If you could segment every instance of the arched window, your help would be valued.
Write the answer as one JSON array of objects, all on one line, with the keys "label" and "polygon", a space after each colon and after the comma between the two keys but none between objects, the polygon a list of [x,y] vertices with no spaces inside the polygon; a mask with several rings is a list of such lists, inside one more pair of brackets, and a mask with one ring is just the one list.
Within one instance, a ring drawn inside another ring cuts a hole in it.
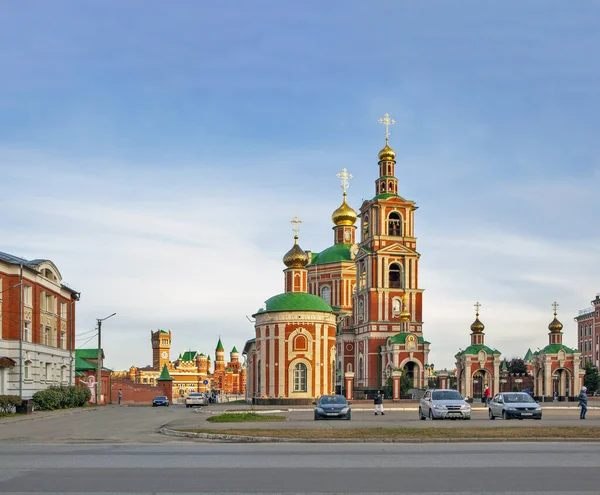
[{"label": "arched window", "polygon": [[359,380],[363,380],[363,360],[362,355],[359,359]]},{"label": "arched window", "polygon": [[294,368],[294,392],[307,392],[307,368],[306,364],[302,363],[297,363]]},{"label": "arched window", "polygon": [[353,364],[349,363],[347,365],[346,371],[348,372],[352,372],[352,365]]},{"label": "arched window", "polygon": [[381,192],[384,193],[386,189],[386,187],[385,182],[382,182],[381,185]]},{"label": "arched window", "polygon": [[369,219],[368,215],[364,215],[362,219],[362,240],[364,241],[368,238],[369,234]]},{"label": "arched window", "polygon": [[24,363],[23,372],[23,378],[24,380],[28,380],[31,379],[31,366],[32,362],[30,360],[26,360]]},{"label": "arched window", "polygon": [[400,298],[394,298],[392,301],[392,310],[393,314],[399,314],[402,310],[402,302]]},{"label": "arched window", "polygon": [[390,213],[388,217],[388,235],[393,236],[402,236],[402,218],[399,213],[394,211],[395,212]]},{"label": "arched window", "polygon": [[293,346],[295,351],[307,351],[308,349],[308,341],[305,335],[299,335],[295,337],[294,342],[294,346]]},{"label": "arched window", "polygon": [[365,316],[364,313],[364,301],[361,299],[358,304],[358,320],[360,321],[364,320]]},{"label": "arched window", "polygon": [[366,280],[367,276],[366,271],[366,263],[363,262],[358,265],[359,279],[359,290],[362,290],[366,288]]},{"label": "arched window", "polygon": [[321,297],[327,304],[331,305],[331,290],[329,286],[323,286],[321,290]]},{"label": "arched window", "polygon": [[403,288],[402,277],[402,270],[400,265],[396,263],[391,263],[389,270],[389,288]]}]

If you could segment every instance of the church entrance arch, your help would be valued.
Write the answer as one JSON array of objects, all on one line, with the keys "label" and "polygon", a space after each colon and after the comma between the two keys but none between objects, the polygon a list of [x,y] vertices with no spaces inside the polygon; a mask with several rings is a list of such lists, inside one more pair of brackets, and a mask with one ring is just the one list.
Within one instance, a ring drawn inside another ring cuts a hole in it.
[{"label": "church entrance arch", "polygon": [[420,367],[418,362],[408,360],[410,361],[405,361],[401,367],[404,376],[406,376],[410,378],[412,382],[414,388],[421,388],[420,375]]},{"label": "church entrance arch", "polygon": [[482,369],[478,369],[473,373],[472,378],[472,393],[471,395],[474,400],[475,398],[482,399],[485,385],[491,386],[491,374],[488,370]]},{"label": "church entrance arch", "polygon": [[571,386],[571,374],[569,370],[564,368],[557,368],[552,374],[552,394],[561,397],[567,397],[572,395]]}]

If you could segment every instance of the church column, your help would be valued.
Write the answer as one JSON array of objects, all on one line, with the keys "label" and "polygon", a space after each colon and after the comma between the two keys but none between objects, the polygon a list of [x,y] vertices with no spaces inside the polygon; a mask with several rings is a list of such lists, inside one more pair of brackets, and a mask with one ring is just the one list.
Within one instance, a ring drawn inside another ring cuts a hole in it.
[{"label": "church column", "polygon": [[266,348],[267,344],[266,333],[269,330],[267,325],[260,330],[261,334],[260,340],[260,388],[258,391],[259,397],[265,397],[268,395],[266,386],[267,382],[266,372],[268,368],[267,369],[266,362]]},{"label": "church column", "polygon": [[321,389],[321,375],[320,377],[321,369],[321,333],[322,333],[320,324],[315,324],[315,359],[314,380],[314,386],[313,395],[317,395]]},{"label": "church column", "polygon": [[[287,380],[287,373],[285,357],[285,326],[281,325],[280,328],[280,333],[278,340],[278,358],[279,366],[278,364],[279,386],[279,397],[285,397],[286,395],[285,385]],[[284,330],[281,330],[282,326]]]},{"label": "church column", "polygon": [[552,396],[553,393],[552,386],[551,364],[544,355],[544,382],[545,396]]},{"label": "church column", "polygon": [[269,379],[268,396],[272,398],[275,394],[275,358],[275,335],[274,337],[275,327],[272,328],[273,335],[269,334]]}]

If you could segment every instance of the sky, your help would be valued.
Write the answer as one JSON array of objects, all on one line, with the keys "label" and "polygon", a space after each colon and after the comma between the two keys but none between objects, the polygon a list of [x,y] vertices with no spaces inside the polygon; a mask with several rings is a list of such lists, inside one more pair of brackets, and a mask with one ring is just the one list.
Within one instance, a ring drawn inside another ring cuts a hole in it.
[{"label": "sky", "polygon": [[415,229],[420,260],[420,287],[424,289],[424,335],[431,344],[430,362],[437,368],[454,368],[454,354],[469,344],[474,302],[479,301],[488,344],[511,359],[546,345],[554,300],[558,302],[566,345],[577,346],[575,317],[600,291],[599,243],[600,119],[599,2],[580,0],[574,10],[568,2],[537,0],[494,3],[430,1],[197,2],[36,0],[0,3],[0,250],[20,257],[52,259],[69,285],[81,292],[77,319],[78,347],[93,347],[96,319],[118,313],[101,327],[107,366],[117,370],[151,364],[150,330],[160,328],[173,330],[172,358],[188,348],[213,355],[220,335],[227,352],[255,336],[251,316],[271,296],[283,291],[282,257],[294,242],[290,218],[301,216],[300,245],[317,252],[333,244],[331,214],[342,201],[337,174],[344,167],[354,176],[347,197],[354,208],[375,195],[377,154],[384,144],[384,128],[377,122],[387,111],[395,121],[389,143],[396,151],[400,196],[416,201]]}]

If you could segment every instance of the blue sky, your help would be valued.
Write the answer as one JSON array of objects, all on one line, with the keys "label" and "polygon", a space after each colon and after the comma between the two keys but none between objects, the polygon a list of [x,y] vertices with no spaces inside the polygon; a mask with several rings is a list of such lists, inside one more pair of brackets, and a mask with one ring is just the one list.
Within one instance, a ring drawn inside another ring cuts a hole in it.
[{"label": "blue sky", "polygon": [[220,334],[226,348],[242,345],[254,332],[246,318],[283,287],[281,258],[293,242],[289,218],[302,217],[301,246],[318,251],[332,243],[330,214],[342,201],[336,174],[345,166],[354,176],[348,198],[355,208],[374,194],[377,153],[383,144],[383,128],[376,121],[387,111],[396,119],[390,142],[397,152],[400,194],[418,203],[416,221],[424,303],[425,335],[432,343],[432,362],[450,367],[458,347],[468,346],[474,301],[481,301],[487,343],[511,357],[545,345],[552,301],[558,300],[567,344],[576,344],[574,317],[599,291],[598,212],[600,84],[598,2],[586,2],[518,1],[492,5],[474,1],[386,2],[177,2],[146,1],[4,3],[0,8],[0,208],[0,250],[25,257],[53,259],[69,283],[82,292],[78,323],[79,333],[94,329],[95,319],[117,312],[104,328],[107,363],[117,369],[150,363],[149,330],[161,327],[174,330],[174,355],[188,348],[212,353]]}]

